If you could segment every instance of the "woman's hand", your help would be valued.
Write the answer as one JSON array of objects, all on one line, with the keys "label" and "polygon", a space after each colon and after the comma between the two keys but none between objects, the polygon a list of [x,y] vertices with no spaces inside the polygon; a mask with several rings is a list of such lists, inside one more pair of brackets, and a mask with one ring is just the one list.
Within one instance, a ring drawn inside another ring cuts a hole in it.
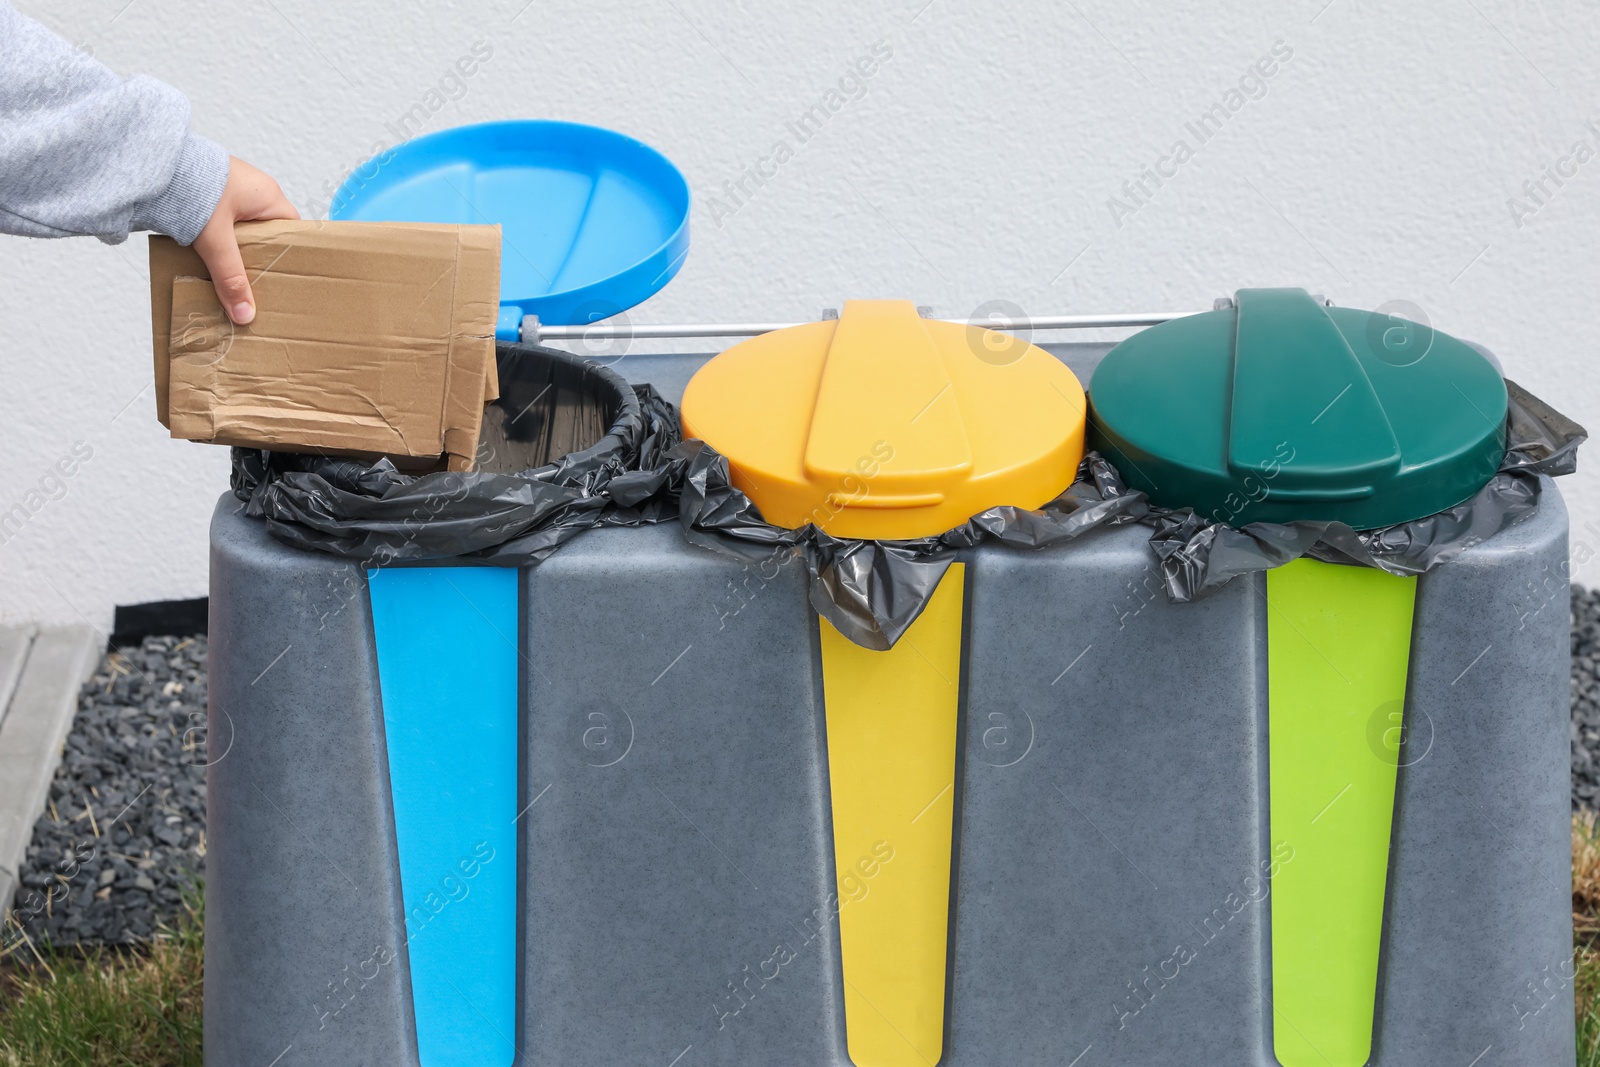
[{"label": "woman's hand", "polygon": [[272,178],[238,158],[230,157],[229,178],[214,213],[191,245],[207,264],[219,300],[233,322],[240,325],[248,324],[255,317],[255,303],[234,232],[234,223],[241,221],[300,218],[299,214]]}]

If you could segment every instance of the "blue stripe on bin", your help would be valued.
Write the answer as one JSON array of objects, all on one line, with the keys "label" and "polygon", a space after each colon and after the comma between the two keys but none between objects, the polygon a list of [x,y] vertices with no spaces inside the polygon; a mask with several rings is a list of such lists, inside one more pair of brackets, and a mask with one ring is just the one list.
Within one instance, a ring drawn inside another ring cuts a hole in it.
[{"label": "blue stripe on bin", "polygon": [[369,571],[369,585],[392,790],[419,1053],[422,1067],[506,1067],[514,1059],[516,919],[517,682],[518,572],[512,568],[397,568]]}]

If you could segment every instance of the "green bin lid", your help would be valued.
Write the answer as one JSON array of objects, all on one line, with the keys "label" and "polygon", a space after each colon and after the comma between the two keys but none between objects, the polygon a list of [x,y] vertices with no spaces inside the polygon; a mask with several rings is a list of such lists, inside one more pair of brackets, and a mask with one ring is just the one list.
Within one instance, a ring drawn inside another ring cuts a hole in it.
[{"label": "green bin lid", "polygon": [[1392,315],[1325,306],[1300,289],[1246,289],[1236,293],[1235,306],[1166,322],[1127,339],[1108,353],[1091,377],[1090,443],[1120,470],[1128,484],[1165,508],[1193,507],[1203,517],[1237,526],[1256,521],[1337,520],[1361,530],[1418,519],[1472,497],[1498,470],[1506,447],[1507,391],[1490,360],[1460,340]]}]

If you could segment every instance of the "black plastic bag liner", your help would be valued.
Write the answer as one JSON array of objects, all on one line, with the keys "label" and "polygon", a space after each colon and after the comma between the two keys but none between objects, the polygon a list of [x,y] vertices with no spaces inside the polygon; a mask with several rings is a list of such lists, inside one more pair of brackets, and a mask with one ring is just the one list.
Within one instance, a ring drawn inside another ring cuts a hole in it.
[{"label": "black plastic bag liner", "polygon": [[1021,547],[1038,548],[1070,540],[1093,528],[1135,522],[1148,512],[1144,493],[1127,490],[1114,469],[1094,452],[1081,462],[1074,485],[1036,511],[1006,505],[989,509],[941,535],[917,539],[873,541],[834,538],[811,524],[793,530],[767,524],[752,501],[731,483],[727,459],[703,441],[688,440],[676,449],[683,462],[679,520],[688,541],[757,567],[760,579],[770,581],[780,567],[798,557],[809,574],[809,598],[814,609],[854,643],[877,651],[891,648],[921,613],[957,552],[989,539]]},{"label": "black plastic bag liner", "polygon": [[476,471],[405,473],[386,458],[375,461],[234,448],[232,486],[249,516],[265,519],[273,536],[286,543],[364,561],[369,566],[455,557],[507,563],[537,563],[587,527],[670,520],[676,513],[672,500],[661,495],[671,469],[666,454],[680,439],[676,409],[647,385],[632,386],[612,370],[570,354],[537,346],[500,344],[495,348],[501,396],[485,408]]},{"label": "black plastic bag liner", "polygon": [[1584,429],[1508,379],[1508,448],[1497,473],[1473,497],[1453,507],[1413,521],[1360,532],[1341,522],[1250,523],[1240,528],[1205,521],[1191,509],[1169,510],[1151,506],[1145,520],[1156,528],[1149,541],[1157,555],[1168,598],[1176,603],[1197,600],[1214,592],[1238,575],[1270,569],[1306,555],[1328,562],[1375,567],[1397,575],[1421,575],[1536,512],[1541,494],[1540,475],[1557,476],[1575,472],[1577,450],[1587,437]]},{"label": "black plastic bag liner", "polygon": [[1149,506],[1144,493],[1128,489],[1115,468],[1094,451],[1085,455],[1073,486],[1039,510],[995,507],[936,537],[898,541],[866,541],[835,538],[810,525],[794,531],[765,523],[757,507],[730,482],[727,460],[703,441],[687,440],[674,453],[682,460],[679,519],[688,541],[758,567],[758,579],[769,581],[783,565],[798,557],[808,570],[810,601],[815,609],[854,643],[877,650],[890,649],[921,612],[958,551],[990,539],[1015,546],[1036,548],[1067,541],[1095,527],[1141,521],[1155,528],[1150,537],[1170,601],[1187,602],[1210,594],[1239,574],[1266,570],[1304,555],[1330,562],[1376,567],[1397,574],[1421,574],[1534,513],[1540,498],[1540,476],[1573,473],[1585,430],[1508,380],[1508,448],[1498,473],[1471,499],[1428,517],[1385,528],[1359,532],[1340,522],[1255,523],[1239,529],[1203,521],[1191,509],[1171,510]]},{"label": "black plastic bag liner", "polygon": [[935,537],[894,541],[840,540],[811,525],[796,530],[773,526],[730,480],[727,459],[700,440],[681,441],[676,409],[647,385],[631,386],[615,372],[564,352],[534,346],[498,345],[497,358],[502,396],[485,410],[478,471],[406,474],[390,463],[234,449],[233,492],[282,542],[364,561],[368,565],[453,558],[518,565],[540,562],[585,528],[678,520],[688,541],[756,567],[763,582],[796,558],[805,563],[813,608],[853,642],[876,651],[890,649],[915,621],[958,552],[988,540],[1031,549],[1062,543],[1100,526],[1146,522],[1170,600],[1183,603],[1209,595],[1237,575],[1269,569],[1304,555],[1330,562],[1372,566],[1397,574],[1421,574],[1532,514],[1539,504],[1540,476],[1572,473],[1585,430],[1509,381],[1508,449],[1498,472],[1475,496],[1453,508],[1397,526],[1359,532],[1340,522],[1252,523],[1240,529],[1204,521],[1192,511],[1154,508],[1096,452],[1085,455],[1072,486],[1040,509],[994,507]]}]

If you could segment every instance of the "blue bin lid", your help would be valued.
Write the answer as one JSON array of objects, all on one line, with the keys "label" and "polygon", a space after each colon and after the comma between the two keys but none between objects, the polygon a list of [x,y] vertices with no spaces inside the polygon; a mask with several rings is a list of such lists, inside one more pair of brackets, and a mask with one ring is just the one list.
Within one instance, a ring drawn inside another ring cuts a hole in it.
[{"label": "blue bin lid", "polygon": [[456,127],[404,142],[357,167],[334,194],[330,217],[341,220],[499,224],[502,228],[501,311],[497,337],[515,341],[524,314],[551,325],[587,324],[616,314],[656,294],[677,272],[688,252],[690,195],[680,170],[656,150],[626,135],[593,126],[546,120],[517,120]]}]

